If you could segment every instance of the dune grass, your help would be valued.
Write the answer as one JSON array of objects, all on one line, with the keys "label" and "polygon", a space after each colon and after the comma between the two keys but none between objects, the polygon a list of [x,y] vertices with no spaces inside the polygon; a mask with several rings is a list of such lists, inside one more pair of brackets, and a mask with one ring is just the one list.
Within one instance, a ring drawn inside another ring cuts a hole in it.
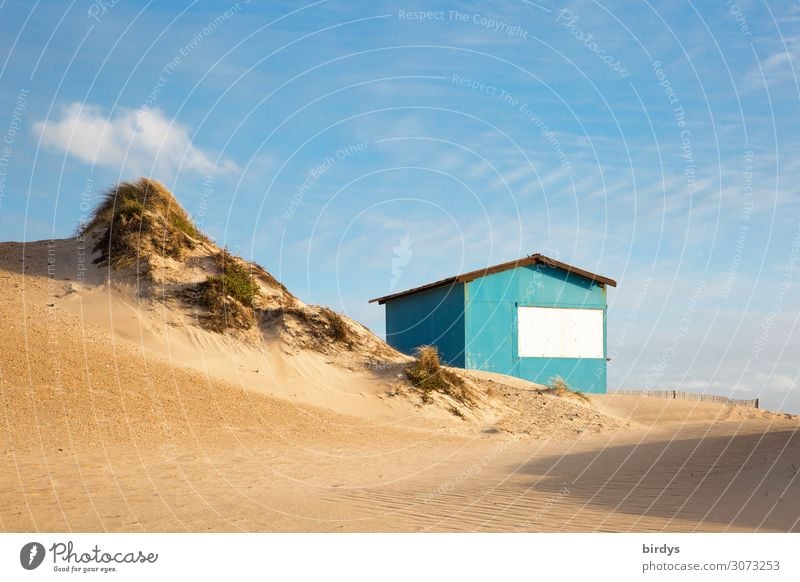
[{"label": "dune grass", "polygon": [[438,392],[450,396],[459,402],[469,404],[473,402],[473,394],[461,376],[441,366],[436,346],[421,346],[416,351],[416,361],[405,369],[405,374],[410,383],[421,392],[423,402],[430,402],[432,392]]},{"label": "dune grass", "polygon": [[232,257],[228,251],[224,249],[214,258],[221,269],[220,274],[208,277],[209,286],[219,294],[231,296],[245,306],[252,307],[259,290],[258,285],[250,272],[242,262]]},{"label": "dune grass", "polygon": [[547,388],[543,392],[547,394],[559,397],[573,397],[588,403],[590,400],[584,393],[576,389],[571,388],[567,382],[561,376],[556,376],[551,378]]},{"label": "dune grass", "polygon": [[350,345],[353,341],[352,332],[342,317],[338,313],[331,309],[323,306],[320,311],[327,324],[330,337],[336,342],[338,342]]},{"label": "dune grass", "polygon": [[108,190],[79,234],[84,235],[99,229],[102,233],[93,250],[101,253],[94,261],[98,263],[108,262],[113,268],[123,268],[140,261],[146,262],[153,254],[179,259],[187,249],[194,248],[197,242],[209,240],[195,227],[187,213],[163,184],[148,178],[141,178],[134,182],[122,182]]},{"label": "dune grass", "polygon": [[209,276],[193,290],[193,296],[197,304],[206,309],[207,313],[202,320],[206,327],[215,331],[222,332],[228,329],[248,329],[253,326],[256,320],[253,306],[259,291],[258,284],[242,260],[233,256],[224,248],[214,257],[215,263],[219,269],[219,273]]}]

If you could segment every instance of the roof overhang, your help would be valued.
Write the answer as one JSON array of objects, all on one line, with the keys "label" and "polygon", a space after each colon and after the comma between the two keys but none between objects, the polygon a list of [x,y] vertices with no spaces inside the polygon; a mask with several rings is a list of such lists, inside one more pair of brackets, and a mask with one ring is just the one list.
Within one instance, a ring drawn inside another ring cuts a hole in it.
[{"label": "roof overhang", "polygon": [[471,281],[482,277],[516,268],[540,264],[550,267],[557,268],[604,285],[615,287],[617,284],[615,280],[590,272],[537,253],[526,257],[458,275],[396,293],[372,299],[368,302],[382,304],[387,301],[432,289]]}]

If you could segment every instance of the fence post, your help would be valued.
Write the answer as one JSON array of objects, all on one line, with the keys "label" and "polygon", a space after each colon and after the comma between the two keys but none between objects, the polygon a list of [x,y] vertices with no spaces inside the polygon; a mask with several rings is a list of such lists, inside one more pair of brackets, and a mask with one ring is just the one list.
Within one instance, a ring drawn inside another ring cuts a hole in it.
[{"label": "fence post", "polygon": [[755,408],[759,409],[759,398],[756,398],[755,401]]},{"label": "fence post", "polygon": [[673,391],[673,399],[677,399],[677,390],[673,390],[672,393]]}]

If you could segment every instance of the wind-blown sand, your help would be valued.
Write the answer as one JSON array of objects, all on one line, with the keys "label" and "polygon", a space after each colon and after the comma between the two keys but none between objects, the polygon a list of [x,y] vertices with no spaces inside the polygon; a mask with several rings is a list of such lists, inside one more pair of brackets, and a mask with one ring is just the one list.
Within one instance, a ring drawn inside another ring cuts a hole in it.
[{"label": "wind-blown sand", "polygon": [[[327,355],[282,347],[277,341],[256,347],[188,325],[162,302],[137,300],[123,284],[105,284],[103,268],[89,268],[84,284],[76,282],[76,240],[28,244],[0,244],[0,530],[11,531],[800,531],[800,440],[797,417],[699,402],[598,396],[588,405],[530,392],[535,386],[493,375],[474,374],[475,381],[495,394],[463,420],[441,406],[420,404],[402,391],[397,362],[371,369]],[[47,275],[48,256],[55,268]]]}]

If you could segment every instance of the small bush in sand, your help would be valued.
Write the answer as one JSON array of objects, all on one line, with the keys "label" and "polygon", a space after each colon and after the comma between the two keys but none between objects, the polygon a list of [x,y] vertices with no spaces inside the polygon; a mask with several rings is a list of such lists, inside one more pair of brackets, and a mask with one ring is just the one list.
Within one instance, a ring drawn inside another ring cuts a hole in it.
[{"label": "small bush in sand", "polygon": [[155,180],[141,178],[134,182],[123,182],[108,190],[100,203],[95,209],[89,221],[79,232],[83,235],[99,229],[101,234],[93,250],[101,253],[93,262],[98,263],[108,262],[115,269],[129,266],[140,260],[146,262],[152,254],[179,259],[185,250],[193,248],[198,241],[208,240],[194,225],[189,216],[165,186]]},{"label": "small bush in sand", "polygon": [[350,345],[352,342],[352,332],[342,317],[330,308],[324,307],[319,311],[327,322],[330,336],[334,341],[344,343]]},{"label": "small bush in sand", "polygon": [[221,273],[208,278],[209,282],[221,292],[234,298],[245,306],[252,307],[255,298],[259,291],[259,286],[244,264],[230,255],[227,250],[222,250],[215,258],[217,263],[220,267]]},{"label": "small bush in sand", "polygon": [[210,276],[193,290],[193,297],[197,304],[207,309],[208,313],[203,319],[203,323],[212,330],[221,332],[227,329],[249,329],[255,322],[253,303],[259,291],[258,285],[245,265],[239,260],[230,255],[226,250],[222,250],[214,259],[220,269],[220,274]]},{"label": "small bush in sand", "polygon": [[586,402],[590,402],[589,398],[583,393],[578,390],[572,389],[564,379],[558,375],[550,379],[547,389],[543,391],[544,393],[559,397],[573,397],[582,400]]},{"label": "small bush in sand", "polygon": [[431,393],[435,391],[448,395],[460,402],[468,404],[473,401],[473,396],[462,377],[446,368],[441,367],[436,346],[421,346],[416,352],[417,360],[405,369],[405,375],[414,387],[420,390],[423,402],[427,403],[431,401]]}]

